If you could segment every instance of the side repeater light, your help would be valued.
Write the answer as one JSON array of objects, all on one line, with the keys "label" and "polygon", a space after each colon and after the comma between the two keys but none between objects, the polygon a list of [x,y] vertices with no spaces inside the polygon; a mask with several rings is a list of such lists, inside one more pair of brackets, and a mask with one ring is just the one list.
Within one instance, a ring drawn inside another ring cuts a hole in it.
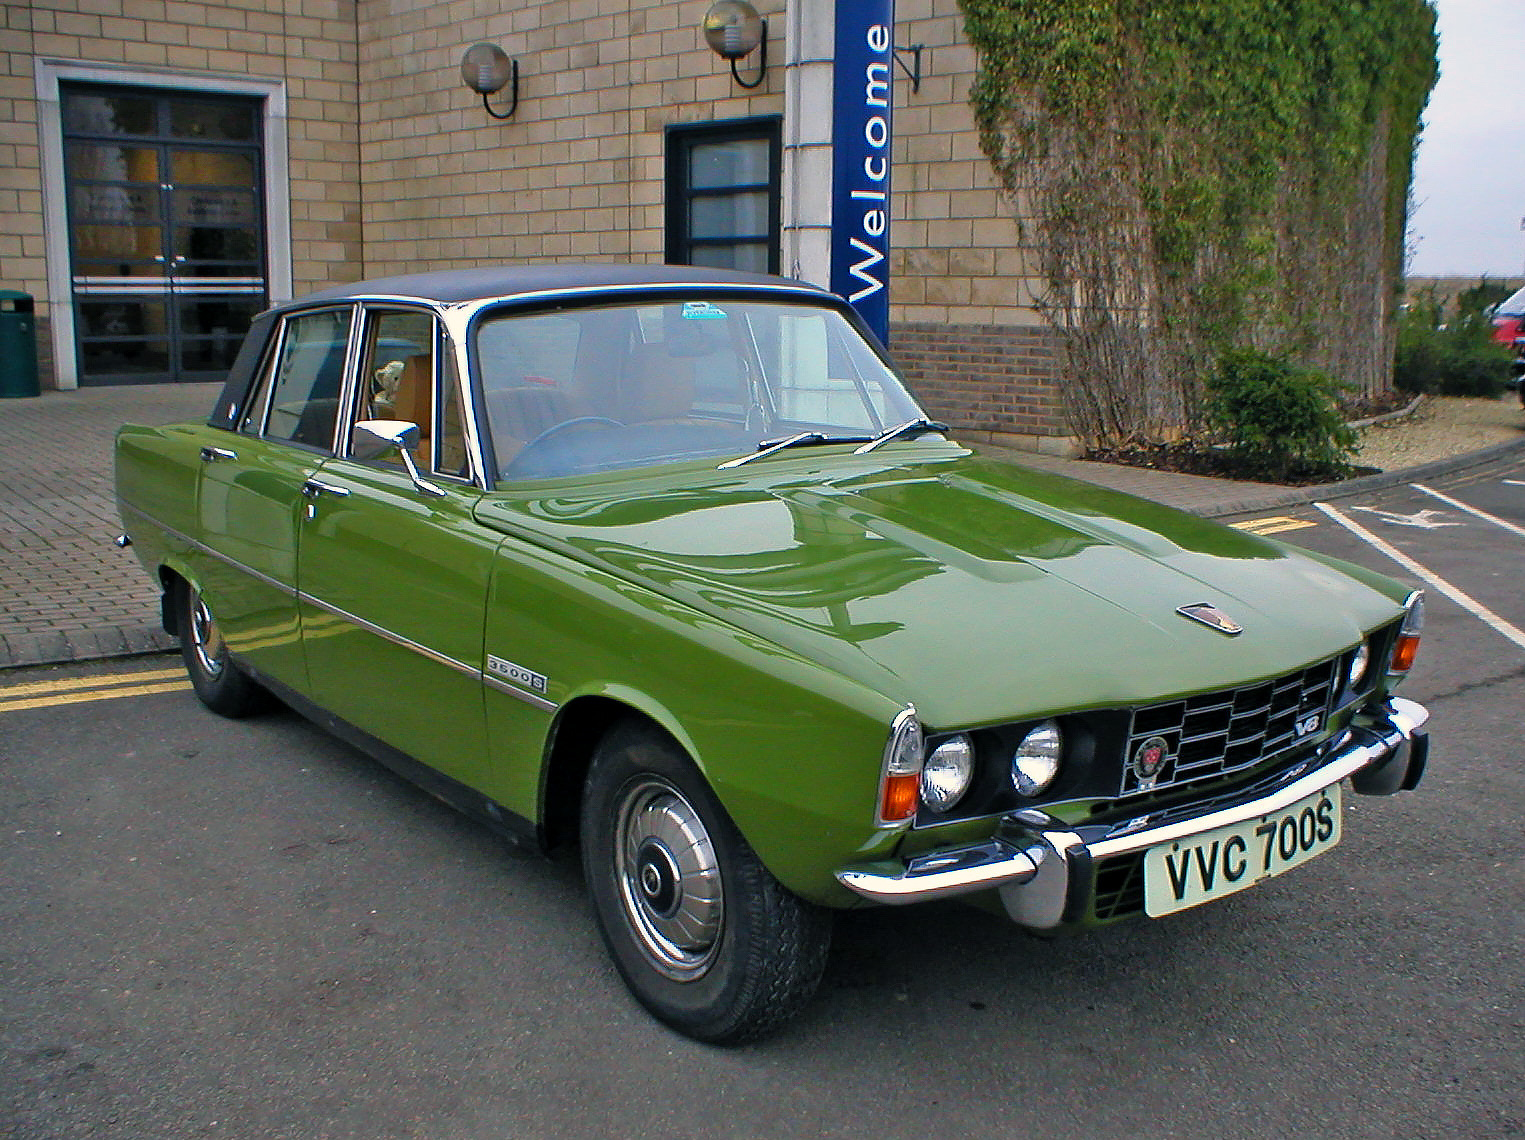
[{"label": "side repeater light", "polygon": [[1403,674],[1411,669],[1418,651],[1424,619],[1424,603],[1422,591],[1414,591],[1405,601],[1405,614],[1393,651],[1389,671],[1394,674]]},{"label": "side repeater light", "polygon": [[913,818],[917,810],[924,757],[923,730],[914,707],[907,705],[895,718],[885,750],[879,809],[880,824],[894,825],[903,823]]}]

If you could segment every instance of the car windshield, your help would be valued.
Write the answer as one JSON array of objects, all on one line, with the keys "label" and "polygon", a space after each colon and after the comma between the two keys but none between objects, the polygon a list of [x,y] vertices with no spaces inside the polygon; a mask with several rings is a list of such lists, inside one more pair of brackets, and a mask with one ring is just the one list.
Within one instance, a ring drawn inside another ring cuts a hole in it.
[{"label": "car windshield", "polygon": [[480,322],[474,340],[475,364],[502,481],[535,479],[706,457],[737,457],[808,432],[808,444],[866,440],[923,414],[888,365],[839,312],[827,306],[747,300],[720,295],[490,316]]}]

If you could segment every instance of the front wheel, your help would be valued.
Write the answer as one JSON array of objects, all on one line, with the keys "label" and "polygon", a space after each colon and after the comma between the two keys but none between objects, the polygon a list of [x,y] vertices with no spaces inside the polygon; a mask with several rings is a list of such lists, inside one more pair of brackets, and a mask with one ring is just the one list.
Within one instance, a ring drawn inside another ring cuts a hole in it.
[{"label": "front wheel", "polygon": [[583,800],[581,834],[583,864],[598,926],[619,972],[634,995],[654,1016],[693,1039],[730,1045],[755,1038],[781,1025],[807,1003],[819,984],[830,940],[829,913],[792,895],[768,873],[677,744],[654,727],[632,722],[615,729],[600,746],[588,774]]},{"label": "front wheel", "polygon": [[207,602],[197,589],[182,580],[176,587],[178,629],[182,654],[193,689],[206,707],[224,716],[238,718],[260,711],[269,704],[269,695],[231,660],[220,627]]}]

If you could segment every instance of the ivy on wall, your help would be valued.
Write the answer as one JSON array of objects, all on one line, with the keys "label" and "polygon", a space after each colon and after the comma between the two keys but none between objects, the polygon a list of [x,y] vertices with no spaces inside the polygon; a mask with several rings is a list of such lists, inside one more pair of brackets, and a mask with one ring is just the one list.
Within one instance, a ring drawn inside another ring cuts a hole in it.
[{"label": "ivy on wall", "polygon": [[1434,12],[1427,0],[959,0],[981,66],[970,94],[983,146],[1014,206],[1023,244],[1047,284],[1039,306],[1068,342],[1066,401],[1074,430],[1104,445],[1169,433],[1201,424],[1201,380],[1226,351],[1251,348],[1287,355],[1371,392],[1388,387],[1412,162],[1423,107],[1437,75]]}]

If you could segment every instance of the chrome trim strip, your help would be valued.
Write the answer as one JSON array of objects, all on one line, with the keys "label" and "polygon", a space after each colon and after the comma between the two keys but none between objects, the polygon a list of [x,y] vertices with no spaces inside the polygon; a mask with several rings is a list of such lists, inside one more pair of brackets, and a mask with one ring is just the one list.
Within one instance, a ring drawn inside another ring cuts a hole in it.
[{"label": "chrome trim strip", "polygon": [[464,675],[481,678],[482,674],[480,670],[396,633],[305,592],[297,591],[298,600],[324,612],[347,621],[368,632],[402,648],[412,651],[427,659]]},{"label": "chrome trim strip", "polygon": [[554,713],[560,707],[557,703],[506,684],[482,670],[377,625],[347,611],[278,581],[164,524],[145,512],[118,499],[119,511],[133,514],[161,530],[166,534],[284,594],[355,625],[389,642],[516,698],[541,711]]},{"label": "chrome trim strip", "polygon": [[557,711],[559,706],[554,702],[518,688],[484,671],[481,675],[484,685],[518,699],[534,708],[548,713]]},{"label": "chrome trim strip", "polygon": [[161,530],[167,535],[220,562],[244,573],[258,581],[294,599],[298,597],[298,591],[293,587],[242,563],[171,527],[140,509],[117,499],[119,513],[131,513]]},{"label": "chrome trim strip", "polygon": [[[687,280],[614,284],[595,284],[517,293],[506,293],[448,301],[439,298],[404,294],[352,293],[342,298],[327,297],[313,302],[314,307],[339,303],[403,303],[427,306],[441,312],[452,310],[474,312],[480,308],[506,303],[517,306],[578,297],[605,297],[613,294],[648,293],[676,290],[701,290],[789,295],[811,298],[816,301],[836,299],[835,295],[804,282],[784,283],[720,282]],[[286,302],[279,306],[283,312],[291,312],[306,307],[299,303]]]}]

